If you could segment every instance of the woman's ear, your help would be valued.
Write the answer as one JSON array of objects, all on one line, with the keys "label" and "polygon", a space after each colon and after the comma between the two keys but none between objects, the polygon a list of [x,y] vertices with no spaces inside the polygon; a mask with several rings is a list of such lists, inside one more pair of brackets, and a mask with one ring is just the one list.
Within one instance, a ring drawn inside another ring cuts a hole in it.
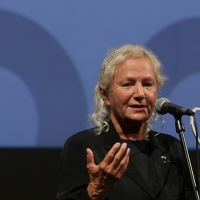
[{"label": "woman's ear", "polygon": [[102,87],[103,86],[99,85],[99,89],[101,94],[102,99],[107,106],[110,105],[110,104],[108,96],[108,92],[106,90],[102,89]]}]

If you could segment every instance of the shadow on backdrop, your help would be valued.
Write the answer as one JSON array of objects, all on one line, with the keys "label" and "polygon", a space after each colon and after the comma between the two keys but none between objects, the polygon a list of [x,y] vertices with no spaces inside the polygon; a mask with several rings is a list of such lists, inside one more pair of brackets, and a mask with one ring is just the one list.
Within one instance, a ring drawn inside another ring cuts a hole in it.
[{"label": "shadow on backdrop", "polygon": [[199,54],[200,50],[200,18],[195,18],[193,19],[189,19],[178,22],[166,28],[162,31],[155,35],[146,45],[149,48],[155,53],[164,65],[164,70],[169,78],[165,86],[162,90],[162,95],[167,96],[170,94],[172,88],[188,76],[194,73],[200,72],[200,58]]},{"label": "shadow on backdrop", "polygon": [[[0,65],[22,79],[24,83],[32,95],[33,100],[36,104],[36,111],[38,119],[38,126],[36,134],[35,132],[36,141],[37,142],[30,147],[61,147],[68,136],[84,128],[86,123],[86,102],[81,81],[73,63],[61,45],[43,28],[38,24],[18,14],[10,12],[4,10],[0,10]],[[23,130],[19,129],[24,125],[17,124],[19,125],[15,129],[16,133],[12,133],[16,137],[20,137]],[[7,113],[11,115],[17,115],[23,122],[24,114],[15,113]],[[9,143],[16,147],[18,147],[14,137],[9,137],[13,141]],[[4,135],[0,134],[3,137],[11,133],[4,131]],[[22,138],[23,146],[27,146],[26,141]],[[21,106],[21,109],[34,109]],[[8,119],[8,125],[12,126]],[[13,103],[17,104],[14,98]],[[28,132],[24,134],[29,134]]]},{"label": "shadow on backdrop", "polygon": [[[187,108],[192,109],[195,107],[200,107],[200,94],[198,88],[200,84],[200,58],[199,54],[200,50],[200,18],[191,18],[193,19],[188,19],[175,23],[164,29],[160,32],[155,35],[146,45],[150,49],[155,53],[164,65],[164,72],[169,78],[165,85],[161,90],[161,96],[168,98],[171,102]],[[186,131],[185,132],[186,140],[189,148],[195,148],[195,140],[189,122],[190,118],[187,116],[183,116],[183,120]],[[174,117],[169,115],[164,116],[166,123],[164,128],[168,134],[174,133],[175,137],[179,138],[179,137],[175,130]],[[197,112],[197,116],[198,127],[200,124],[200,118]]]}]

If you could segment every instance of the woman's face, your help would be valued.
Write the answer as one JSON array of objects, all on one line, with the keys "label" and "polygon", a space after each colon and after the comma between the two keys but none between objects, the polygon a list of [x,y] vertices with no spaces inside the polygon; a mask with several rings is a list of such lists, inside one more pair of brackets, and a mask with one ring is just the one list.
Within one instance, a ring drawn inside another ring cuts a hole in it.
[{"label": "woman's face", "polygon": [[112,121],[127,120],[131,121],[144,122],[150,117],[154,109],[154,107],[157,97],[158,86],[157,83],[154,69],[151,65],[146,59],[142,58],[129,58],[118,66],[115,72],[114,77],[109,90],[108,93],[103,95],[104,101],[110,110],[110,117]]}]

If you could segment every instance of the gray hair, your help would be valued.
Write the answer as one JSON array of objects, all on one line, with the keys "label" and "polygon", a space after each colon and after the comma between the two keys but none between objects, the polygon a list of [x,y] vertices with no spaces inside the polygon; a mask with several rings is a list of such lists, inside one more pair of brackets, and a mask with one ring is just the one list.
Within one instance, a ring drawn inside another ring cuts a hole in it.
[{"label": "gray hair", "polygon": [[[94,111],[91,116],[90,118],[93,123],[95,126],[95,133],[99,135],[102,131],[105,132],[109,130],[109,124],[108,126],[109,117],[109,111],[101,96],[100,87],[98,86],[101,86],[101,90],[108,91],[113,79],[113,78],[116,68],[128,58],[132,57],[137,58],[144,58],[148,60],[152,65],[154,68],[156,76],[156,80],[159,87],[163,85],[166,78],[164,74],[162,72],[162,67],[161,63],[154,54],[154,53],[149,50],[143,46],[139,45],[133,45],[127,44],[114,49],[109,52],[107,56],[104,60],[101,67],[99,75],[99,80],[95,88],[94,93]],[[154,111],[151,116],[151,120],[146,121],[146,127],[147,133],[151,128],[151,124],[155,121],[157,120],[158,116]]]}]

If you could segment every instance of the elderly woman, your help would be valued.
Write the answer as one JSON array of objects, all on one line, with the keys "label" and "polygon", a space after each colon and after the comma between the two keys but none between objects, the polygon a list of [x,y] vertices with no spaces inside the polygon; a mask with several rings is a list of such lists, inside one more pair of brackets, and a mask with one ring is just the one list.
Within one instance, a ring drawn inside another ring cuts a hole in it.
[{"label": "elderly woman", "polygon": [[155,103],[157,99],[158,91],[159,87],[163,84],[166,78],[162,73],[161,65],[159,61],[153,53],[144,47],[139,45],[124,45],[111,51],[103,62],[100,72],[99,80],[95,88],[95,103],[94,112],[91,116],[91,121],[94,123],[95,127],[78,133],[68,138],[65,144],[59,165],[58,172],[58,186],[57,199],[60,200],[72,199],[77,200],[101,200],[105,199],[112,200],[174,200],[195,199],[192,190],[185,160],[179,140],[169,135],[156,132],[151,129],[151,124],[158,116],[155,112]]}]

